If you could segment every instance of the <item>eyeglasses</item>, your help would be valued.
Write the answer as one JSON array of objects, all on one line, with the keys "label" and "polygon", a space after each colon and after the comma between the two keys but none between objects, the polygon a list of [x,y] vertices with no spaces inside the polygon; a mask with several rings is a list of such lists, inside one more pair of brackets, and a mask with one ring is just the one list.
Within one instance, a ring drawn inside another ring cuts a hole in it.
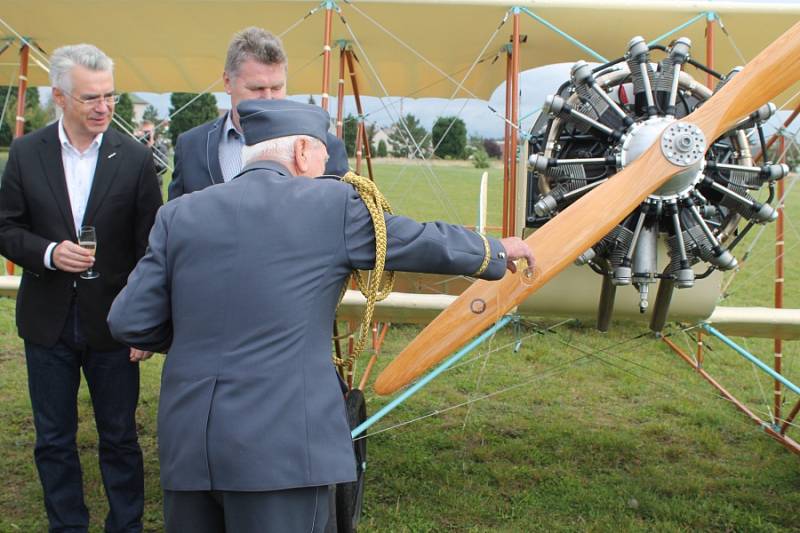
[{"label": "eyeglasses", "polygon": [[66,94],[76,101],[84,105],[91,107],[95,106],[102,102],[109,106],[117,104],[120,99],[120,95],[115,93],[109,93],[102,95],[88,95],[77,97],[70,93],[63,91]]}]

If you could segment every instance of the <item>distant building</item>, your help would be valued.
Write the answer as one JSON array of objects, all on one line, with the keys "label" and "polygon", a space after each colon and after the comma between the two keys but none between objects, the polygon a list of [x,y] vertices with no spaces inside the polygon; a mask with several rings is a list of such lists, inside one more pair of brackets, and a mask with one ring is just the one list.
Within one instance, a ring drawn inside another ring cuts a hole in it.
[{"label": "distant building", "polygon": [[393,147],[391,142],[389,138],[388,129],[377,127],[373,137],[372,142],[374,149],[378,149],[377,148],[381,140],[383,140],[387,146],[387,150],[390,154]]},{"label": "distant building", "polygon": [[135,124],[139,124],[142,122],[144,113],[146,109],[150,104],[149,102],[143,99],[134,93],[129,93],[129,96],[132,102],[133,106],[133,119]]}]

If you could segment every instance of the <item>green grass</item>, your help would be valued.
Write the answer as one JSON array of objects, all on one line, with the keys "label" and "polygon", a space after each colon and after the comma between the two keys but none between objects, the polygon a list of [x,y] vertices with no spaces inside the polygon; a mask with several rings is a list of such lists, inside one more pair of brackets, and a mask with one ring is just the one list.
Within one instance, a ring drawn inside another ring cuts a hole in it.
[{"label": "green grass", "polygon": [[[462,163],[427,166],[417,160],[406,165],[398,163],[374,164],[376,182],[392,206],[394,212],[422,220],[443,220],[447,222],[468,225],[476,225],[478,217],[479,193],[481,175],[487,171],[489,175],[488,183],[487,226],[500,226],[502,214],[502,168],[496,164],[488,169],[475,169],[471,165]],[[366,167],[361,172],[366,175]]]},{"label": "green grass", "polygon": [[[522,326],[516,335],[508,328],[371,429],[366,497],[361,532],[405,531],[614,531],[800,531],[796,510],[800,504],[800,459],[782,448],[719,396],[666,346],[645,333],[645,325],[617,324],[605,335],[576,320],[564,325],[546,321]],[[0,311],[0,469],[6,480],[0,488],[0,531],[43,531],[46,525],[39,484],[32,458],[33,434],[21,343],[13,323],[13,301],[1,300]],[[434,167],[436,179],[423,167],[377,164],[377,181],[397,212],[430,219],[447,212],[435,198],[434,189],[442,188],[453,206],[447,220],[474,225],[480,172],[469,167]],[[163,356],[142,364],[142,392],[138,418],[146,468],[146,530],[161,531],[161,505],[155,437],[155,414]],[[764,398],[771,397],[770,381],[754,375],[749,365],[717,341],[709,341],[705,368],[757,412],[766,410]],[[774,248],[774,226],[769,226],[731,286],[725,305],[769,305],[771,301],[771,255]],[[81,388],[79,444],[93,531],[100,531],[106,507],[97,465],[96,440],[87,390]],[[413,326],[393,326],[377,366],[383,367],[419,330]],[[490,169],[490,224],[499,224],[501,172]],[[788,378],[800,383],[797,345],[792,342],[783,346]],[[797,273],[787,267],[786,306],[800,307]],[[746,345],[769,361],[771,341],[750,339]],[[691,350],[693,341],[674,324],[669,327],[676,343]],[[368,410],[373,413],[388,400],[368,393]],[[795,219],[800,201],[793,192],[788,203],[789,219]],[[800,236],[787,224],[787,247],[800,244]],[[519,336],[522,342],[518,353],[512,349]],[[787,265],[793,262],[794,248],[787,255]]]}]

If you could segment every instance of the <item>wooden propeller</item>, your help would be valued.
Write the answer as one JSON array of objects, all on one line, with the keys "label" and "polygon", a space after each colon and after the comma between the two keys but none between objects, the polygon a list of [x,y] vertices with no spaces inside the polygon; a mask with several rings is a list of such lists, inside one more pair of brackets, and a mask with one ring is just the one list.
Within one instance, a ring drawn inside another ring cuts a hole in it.
[{"label": "wooden propeller", "polygon": [[[662,153],[659,142],[655,142],[647,151],[611,179],[577,201],[525,240],[536,255],[536,265],[531,274],[521,268],[516,275],[507,274],[500,282],[477,281],[435,319],[388,365],[375,382],[374,389],[380,395],[390,394],[408,384],[496,321],[556,275],[576,258],[607,234],[648,196],[684,168],[670,163]],[[697,125],[704,134],[708,144],[735,125],[737,121],[781,93],[800,78],[800,23],[797,23],[762,52],[697,110],[679,122]]]}]

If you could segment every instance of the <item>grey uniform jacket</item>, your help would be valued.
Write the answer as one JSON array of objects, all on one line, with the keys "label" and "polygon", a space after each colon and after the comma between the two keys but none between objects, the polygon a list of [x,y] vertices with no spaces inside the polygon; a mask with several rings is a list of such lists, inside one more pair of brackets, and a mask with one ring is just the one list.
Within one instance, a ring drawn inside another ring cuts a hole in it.
[{"label": "grey uniform jacket", "polygon": [[[216,120],[200,125],[180,135],[176,142],[174,158],[174,170],[168,190],[168,199],[172,200],[184,194],[201,190],[211,185],[224,183],[219,156],[219,146],[227,115],[224,115]],[[350,170],[344,143],[329,132],[326,141],[329,157],[325,170],[325,175],[343,176]]]},{"label": "grey uniform jacket", "polygon": [[[354,455],[340,387],[331,358],[331,329],[340,290],[352,268],[371,268],[374,261],[374,234],[369,214],[352,186],[335,179],[293,177],[277,162],[260,162],[249,166],[230,183],[187,195],[166,204],[157,215],[146,254],[129,277],[128,284],[114,302],[108,319],[113,336],[128,345],[156,351],[169,350],[163,371],[158,423],[162,486],[169,490],[214,490],[261,491],[330,484],[355,480]],[[386,269],[471,275],[482,263],[486,248],[478,235],[462,227],[439,223],[422,224],[401,216],[386,215],[389,239]],[[491,261],[482,278],[501,278],[505,269],[501,243],[491,238]]]}]

